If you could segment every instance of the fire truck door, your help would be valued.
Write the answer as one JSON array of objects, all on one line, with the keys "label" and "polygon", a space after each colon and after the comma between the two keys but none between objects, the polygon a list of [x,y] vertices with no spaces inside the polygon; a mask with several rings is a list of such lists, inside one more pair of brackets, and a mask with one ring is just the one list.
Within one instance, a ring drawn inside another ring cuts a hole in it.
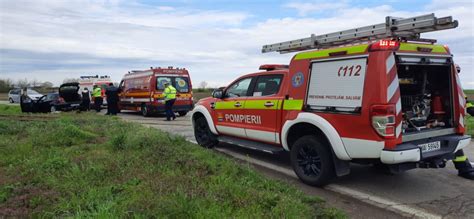
[{"label": "fire truck door", "polygon": [[279,116],[281,115],[281,105],[283,101],[283,96],[278,95],[283,76],[284,75],[278,74],[273,75],[263,75],[258,77],[252,91],[252,95],[248,97],[244,109],[244,115],[249,115],[246,119],[245,128],[246,134],[248,138],[271,143],[279,143],[279,135],[277,127],[280,120]]},{"label": "fire truck door", "polygon": [[216,101],[214,107],[214,118],[216,118],[215,122],[217,131],[221,134],[234,136],[241,137],[246,137],[244,126],[246,121],[243,112],[248,94],[249,90],[251,84],[255,77],[248,77],[237,81],[231,85],[225,90],[223,98]]}]

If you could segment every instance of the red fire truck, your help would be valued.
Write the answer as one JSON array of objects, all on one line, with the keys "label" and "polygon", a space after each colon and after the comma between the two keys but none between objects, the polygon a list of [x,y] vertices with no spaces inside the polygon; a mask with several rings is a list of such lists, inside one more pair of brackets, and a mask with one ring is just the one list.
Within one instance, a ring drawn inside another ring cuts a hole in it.
[{"label": "red fire truck", "polygon": [[132,71],[125,75],[124,76],[120,84],[121,91],[119,105],[120,109],[137,111],[141,112],[143,116],[149,116],[156,113],[164,113],[164,97],[163,93],[164,89],[164,82],[170,82],[177,90],[177,98],[172,110],[181,116],[185,116],[193,107],[193,100],[192,85],[188,70],[184,68],[175,68],[171,67],[165,68],[160,67],[156,68],[151,67],[149,70],[137,71]]},{"label": "red fire truck", "polygon": [[432,14],[405,19],[388,17],[385,23],[285,42],[264,46],[262,52],[278,51],[283,52],[303,51],[294,56],[289,65],[264,65],[259,68],[264,71],[243,75],[224,89],[214,91],[213,97],[203,99],[197,103],[192,116],[195,137],[199,145],[211,148],[221,141],[248,148],[273,153],[289,150],[293,169],[299,178],[306,183],[319,186],[325,185],[335,176],[342,176],[350,173],[349,162],[370,163],[384,166],[394,173],[418,167],[431,168],[444,167],[447,160],[454,159],[454,153],[469,145],[470,136],[464,135],[465,99],[449,47],[435,44],[435,40],[420,39],[420,33],[457,27],[457,22],[450,17],[438,18]]}]

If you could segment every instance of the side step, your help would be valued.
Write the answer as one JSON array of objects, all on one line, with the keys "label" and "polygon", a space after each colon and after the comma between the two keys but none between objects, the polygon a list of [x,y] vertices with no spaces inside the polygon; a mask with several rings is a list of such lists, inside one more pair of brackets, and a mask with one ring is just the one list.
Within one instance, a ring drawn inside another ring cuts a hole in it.
[{"label": "side step", "polygon": [[223,142],[239,146],[241,147],[250,149],[264,152],[274,154],[284,151],[284,149],[283,148],[274,146],[270,144],[268,144],[257,142],[242,139],[226,136],[219,136],[218,139],[219,142]]}]

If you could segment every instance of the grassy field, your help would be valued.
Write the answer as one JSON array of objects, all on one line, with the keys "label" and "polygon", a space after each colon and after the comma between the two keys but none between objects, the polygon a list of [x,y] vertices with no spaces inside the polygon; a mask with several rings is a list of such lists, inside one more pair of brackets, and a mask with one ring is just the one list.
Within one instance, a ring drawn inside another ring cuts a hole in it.
[{"label": "grassy field", "polygon": [[200,92],[193,91],[193,95],[195,102],[199,101],[201,99],[206,97],[210,97],[212,93],[212,91],[208,91]]},{"label": "grassy field", "polygon": [[115,117],[98,116],[92,113],[64,113],[52,115],[16,115],[19,111],[19,107],[2,105],[0,109],[0,158],[0,217],[50,217],[149,218],[153,217],[166,218],[293,218],[341,218],[345,216],[338,210],[325,207],[324,202],[317,197],[307,196],[293,187],[281,182],[267,179],[253,170],[250,166],[241,164],[229,158],[187,142],[183,138],[169,135],[152,128],[146,128],[138,124],[125,122]]}]

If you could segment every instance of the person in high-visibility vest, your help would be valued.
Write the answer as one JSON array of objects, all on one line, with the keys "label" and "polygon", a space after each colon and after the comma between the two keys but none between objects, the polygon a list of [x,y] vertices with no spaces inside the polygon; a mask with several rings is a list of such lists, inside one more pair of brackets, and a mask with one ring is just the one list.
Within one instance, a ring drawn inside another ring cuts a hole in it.
[{"label": "person in high-visibility vest", "polygon": [[173,120],[177,119],[176,118],[176,116],[172,109],[172,108],[174,104],[175,103],[177,90],[169,83],[171,82],[165,82],[164,84],[165,88],[163,93],[165,97],[165,107],[166,117],[166,121],[170,121],[172,117]]},{"label": "person in high-visibility vest", "polygon": [[94,85],[92,93],[92,97],[94,98],[94,105],[96,112],[100,112],[103,101],[102,95],[102,91],[100,87],[96,85]]}]

